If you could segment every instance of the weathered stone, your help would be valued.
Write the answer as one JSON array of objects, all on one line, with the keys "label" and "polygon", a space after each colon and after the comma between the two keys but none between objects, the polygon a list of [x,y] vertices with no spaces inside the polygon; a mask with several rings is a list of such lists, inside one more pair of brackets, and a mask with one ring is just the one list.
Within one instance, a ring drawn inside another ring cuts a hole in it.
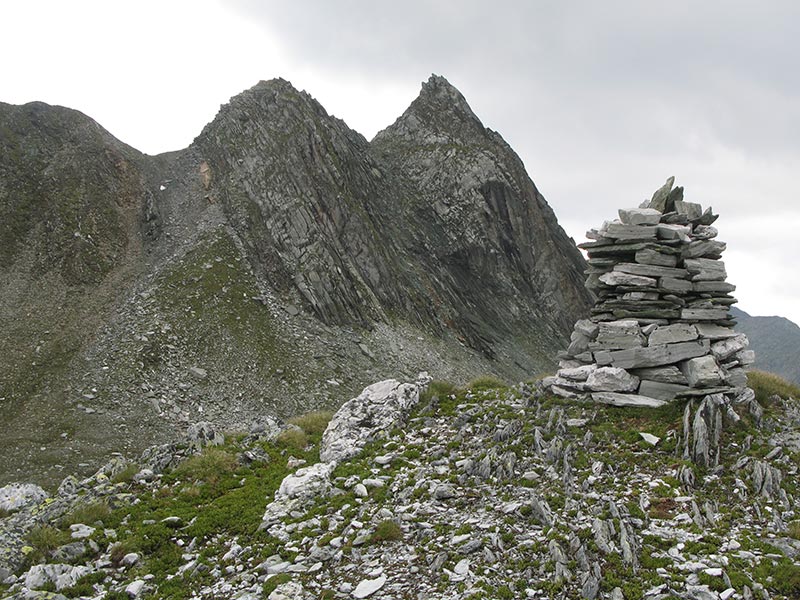
[{"label": "weathered stone", "polygon": [[320,459],[324,462],[337,462],[355,456],[360,453],[364,445],[382,432],[388,431],[402,423],[408,413],[418,402],[421,391],[425,389],[431,378],[425,373],[420,373],[416,384],[402,383],[392,379],[373,384],[364,389],[359,396],[345,403],[334,416],[324,432],[321,444]]},{"label": "weathered stone", "polygon": [[677,366],[668,366],[664,367],[647,368],[632,370],[631,372],[642,380],[647,380],[664,383],[676,384],[686,386],[688,383],[684,375]]},{"label": "weathered stone", "polygon": [[674,209],[678,214],[686,216],[687,219],[691,221],[698,219],[702,216],[702,206],[699,204],[680,200],[675,202]]},{"label": "weathered stone", "polygon": [[629,240],[644,240],[656,238],[656,226],[644,225],[627,225],[616,222],[605,223],[600,233],[606,237],[614,239]]},{"label": "weathered stone", "polygon": [[685,308],[681,310],[681,319],[692,321],[706,320],[709,321],[720,321],[728,319],[728,310],[725,308],[705,308],[701,309],[695,308]]},{"label": "weathered stone", "polygon": [[709,323],[697,323],[695,326],[701,338],[707,338],[711,340],[715,340],[729,338],[737,336],[739,333],[731,328]]},{"label": "weathered stone", "polygon": [[737,367],[730,369],[724,371],[724,379],[726,384],[738,388],[742,388],[746,387],[748,380],[746,371],[742,368]]},{"label": "weathered stone", "polygon": [[666,401],[641,395],[610,392],[596,392],[591,394],[592,400],[599,403],[615,406],[651,407],[655,408],[665,405]]},{"label": "weathered stone", "polygon": [[594,339],[597,334],[598,330],[598,325],[590,320],[586,319],[581,319],[575,322],[574,330],[584,335],[590,339]]},{"label": "weathered stone", "polygon": [[664,277],[664,278],[659,279],[658,286],[659,289],[665,292],[679,294],[683,294],[693,290],[693,286],[692,282],[684,280]]},{"label": "weathered stone", "polygon": [[9,512],[38,504],[43,501],[48,497],[47,493],[40,487],[34,484],[20,483],[12,483],[0,488],[0,510]]},{"label": "weathered stone", "polygon": [[615,271],[603,274],[599,278],[599,280],[607,285],[612,286],[650,287],[656,287],[656,279],[628,274]]},{"label": "weathered stone", "polygon": [[678,262],[678,256],[674,254],[667,254],[652,248],[644,248],[646,249],[638,250],[635,254],[635,262],[641,264],[654,265],[668,267],[675,267]]},{"label": "weathered stone", "polygon": [[621,349],[639,347],[643,346],[645,339],[641,332],[637,321],[633,320],[620,320],[618,321],[605,322],[599,324],[596,340],[589,345],[589,349]]},{"label": "weathered stone", "polygon": [[693,286],[694,291],[698,293],[727,293],[735,291],[736,287],[735,285],[722,281],[694,281]]},{"label": "weathered stone", "polygon": [[672,190],[675,179],[673,175],[667,179],[665,184],[654,193],[647,207],[663,213],[668,211],[667,201]]},{"label": "weathered stone", "polygon": [[619,263],[612,269],[615,271],[649,277],[667,277],[680,279],[688,277],[689,273],[686,269],[680,269],[671,267],[667,267],[655,265],[645,265],[634,263]]},{"label": "weathered stone", "polygon": [[718,385],[723,382],[723,375],[713,356],[702,356],[683,361],[680,367],[690,386],[694,388],[708,387]]},{"label": "weathered stone", "polygon": [[674,399],[680,394],[687,391],[689,388],[688,386],[671,383],[666,383],[649,380],[641,380],[638,390],[638,394],[649,397],[667,401]]},{"label": "weathered stone", "polygon": [[747,348],[749,344],[747,336],[743,334],[739,334],[734,337],[729,338],[716,342],[711,345],[711,352],[716,359],[720,362],[724,361],[735,354]]},{"label": "weathered stone", "polygon": [[575,368],[561,369],[557,372],[559,377],[575,381],[586,381],[590,374],[598,368],[596,365],[586,365]]},{"label": "weathered stone", "polygon": [[692,233],[692,237],[696,240],[706,240],[716,238],[718,234],[718,230],[714,226],[698,224],[694,228]]},{"label": "weathered stone", "polygon": [[618,213],[621,222],[626,225],[657,225],[659,222],[662,215],[658,210],[647,208],[633,208],[629,209],[619,209]]},{"label": "weathered stone", "polygon": [[639,379],[623,369],[615,367],[600,367],[593,371],[588,377],[586,381],[586,389],[593,391],[632,392],[638,390]]},{"label": "weathered stone", "polygon": [[735,356],[740,365],[744,366],[753,364],[755,361],[755,355],[754,351],[750,350],[745,350],[738,352]]},{"label": "weathered stone", "polygon": [[710,343],[707,339],[660,346],[655,346],[614,351],[599,351],[594,354],[598,364],[602,366],[609,365],[629,369],[660,366],[673,364],[691,358],[702,356],[708,353],[710,349]]},{"label": "weathered stone", "polygon": [[712,240],[697,240],[692,242],[681,250],[684,258],[698,258],[702,257],[711,258],[719,258],[726,247],[726,243]]},{"label": "weathered stone", "polygon": [[691,232],[691,227],[683,225],[661,223],[657,227],[657,235],[658,239],[669,240],[677,240],[685,242],[689,242],[689,236]]},{"label": "weathered stone", "polygon": [[684,259],[684,266],[689,272],[692,281],[724,281],[727,275],[724,262],[720,260],[703,258]]},{"label": "weathered stone", "polygon": [[659,345],[676,343],[693,340],[698,338],[698,334],[696,329],[692,324],[677,323],[672,325],[664,326],[656,328],[648,338],[648,345],[652,346]]}]

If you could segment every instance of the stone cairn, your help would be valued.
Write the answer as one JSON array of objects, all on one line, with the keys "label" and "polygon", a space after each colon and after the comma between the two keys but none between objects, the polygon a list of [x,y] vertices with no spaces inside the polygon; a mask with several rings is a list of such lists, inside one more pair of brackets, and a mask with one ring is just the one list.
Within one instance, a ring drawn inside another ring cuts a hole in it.
[{"label": "stone cairn", "polygon": [[587,287],[597,296],[590,318],[576,322],[568,349],[560,354],[558,375],[544,379],[544,385],[557,395],[621,406],[659,406],[672,400],[713,395],[721,401],[750,402],[753,394],[748,385],[744,367],[755,360],[745,335],[735,332],[728,307],[737,301],[730,294],[736,287],[726,282],[726,269],[720,258],[727,244],[716,240],[717,231],[712,225],[717,219],[710,208],[704,211],[699,204],[683,201],[683,187],[673,188],[673,177],[639,208],[619,210],[619,218],[587,233],[590,242],[578,245],[588,253]]}]

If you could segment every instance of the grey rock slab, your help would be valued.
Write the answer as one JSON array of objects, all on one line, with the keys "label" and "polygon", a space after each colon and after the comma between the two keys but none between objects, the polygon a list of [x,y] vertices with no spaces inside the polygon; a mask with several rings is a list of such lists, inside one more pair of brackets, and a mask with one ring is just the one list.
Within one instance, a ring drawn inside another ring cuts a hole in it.
[{"label": "grey rock slab", "polygon": [[654,346],[657,345],[670,344],[694,340],[699,337],[697,330],[692,324],[677,323],[670,325],[657,327],[648,338],[648,345]]},{"label": "grey rock slab", "polygon": [[576,381],[586,381],[590,374],[597,369],[597,365],[584,365],[576,368],[560,369],[558,372],[558,377]]},{"label": "grey rock slab", "polygon": [[599,280],[603,283],[609,286],[627,286],[638,287],[655,288],[657,281],[653,278],[634,275],[615,271],[613,271],[599,276]]},{"label": "grey rock slab", "polygon": [[668,178],[663,186],[656,190],[646,208],[654,209],[662,213],[667,212],[667,201],[673,188],[675,179],[674,176]]},{"label": "grey rock slab", "polygon": [[637,391],[639,384],[639,379],[629,373],[624,369],[616,367],[599,367],[588,376],[586,383],[586,389],[593,391],[632,392]]},{"label": "grey rock slab", "polygon": [[666,277],[659,279],[658,285],[658,289],[668,293],[683,294],[687,292],[693,291],[693,286],[692,282],[686,280]]},{"label": "grey rock slab", "polygon": [[715,386],[723,383],[723,374],[713,356],[702,356],[687,360],[681,363],[680,367],[690,386],[694,388],[699,388]]},{"label": "grey rock slab", "polygon": [[683,242],[689,242],[689,236],[691,232],[691,227],[685,225],[673,224],[666,224],[662,223],[657,226],[657,235],[658,239],[667,240],[677,240]]},{"label": "grey rock slab", "polygon": [[726,279],[727,275],[724,262],[720,260],[705,258],[688,258],[684,260],[684,265],[691,275],[692,281],[722,281]]},{"label": "grey rock slab", "polygon": [[667,403],[663,400],[635,394],[628,394],[612,392],[596,392],[591,394],[592,400],[599,403],[622,407],[630,406],[637,407],[648,407],[657,408]]},{"label": "grey rock slab", "polygon": [[700,218],[703,212],[702,207],[700,204],[679,200],[674,203],[674,210],[680,215],[684,215],[688,220],[692,221]]},{"label": "grey rock slab", "polygon": [[[699,240],[695,239],[682,249],[682,256],[685,258],[719,258],[727,247],[726,243],[714,240]],[[692,237],[696,237],[695,231]]]},{"label": "grey rock slab", "polygon": [[642,333],[637,320],[619,320],[600,323],[598,327],[598,331],[595,342],[589,344],[590,349],[620,349],[640,347],[644,345],[645,338]]},{"label": "grey rock slab", "polygon": [[689,321],[700,321],[704,320],[709,321],[722,321],[728,319],[728,312],[727,308],[682,308],[680,314],[681,319]]},{"label": "grey rock slab", "polygon": [[749,341],[746,335],[742,334],[738,334],[738,335],[712,343],[711,348],[711,352],[716,359],[721,362],[725,361],[730,357],[739,352],[746,349],[749,345]]},{"label": "grey rock slab", "polygon": [[613,351],[599,351],[594,354],[599,365],[604,366],[608,365],[628,369],[651,367],[674,364],[687,359],[705,355],[710,351],[710,342],[706,339],[681,343]]},{"label": "grey rock slab", "polygon": [[688,386],[684,385],[647,380],[641,380],[639,385],[638,392],[641,395],[667,401],[674,399],[680,394],[689,390]]},{"label": "grey rock slab", "polygon": [[693,281],[693,291],[699,293],[720,293],[724,294],[732,292],[736,290],[736,286],[730,283],[723,281]]},{"label": "grey rock slab", "polygon": [[700,336],[700,337],[715,340],[729,338],[739,335],[738,332],[731,328],[709,323],[697,323],[695,326]]},{"label": "grey rock slab", "polygon": [[689,273],[686,269],[654,265],[646,265],[635,263],[619,263],[612,269],[615,271],[648,277],[669,277],[679,279],[688,277]]},{"label": "grey rock slab", "polygon": [[619,209],[618,212],[620,221],[626,225],[655,225],[659,223],[662,213],[656,209],[650,208],[632,208],[628,209]]},{"label": "grey rock slab", "polygon": [[665,253],[652,248],[646,248],[635,252],[635,262],[640,264],[661,266],[666,267],[675,267],[677,264],[679,259],[677,255]]},{"label": "grey rock slab", "polygon": [[648,225],[626,225],[622,223],[611,222],[604,225],[601,230],[601,234],[608,238],[626,240],[642,240],[655,239],[657,230],[656,226]]},{"label": "grey rock slab", "polygon": [[637,369],[630,371],[642,380],[648,380],[656,382],[676,384],[686,386],[688,382],[683,374],[677,366],[667,366],[663,367],[658,367]]}]

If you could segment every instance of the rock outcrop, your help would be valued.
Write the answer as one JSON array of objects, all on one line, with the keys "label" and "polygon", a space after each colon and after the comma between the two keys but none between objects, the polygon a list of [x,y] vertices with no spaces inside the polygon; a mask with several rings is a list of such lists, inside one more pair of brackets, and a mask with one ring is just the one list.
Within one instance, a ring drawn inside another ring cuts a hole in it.
[{"label": "rock outcrop", "polygon": [[744,402],[747,396],[745,367],[755,360],[746,336],[736,332],[728,308],[737,301],[730,295],[736,287],[726,281],[725,265],[720,259],[726,244],[717,240],[717,230],[711,225],[718,219],[709,208],[704,211],[700,205],[683,200],[683,187],[674,188],[672,178],[639,208],[619,210],[619,218],[587,233],[592,241],[579,245],[589,254],[586,286],[597,295],[590,318],[576,322],[569,347],[561,354],[560,371],[545,383],[557,394],[567,397],[585,396],[597,402],[619,405],[657,406],[671,400],[720,394]]}]

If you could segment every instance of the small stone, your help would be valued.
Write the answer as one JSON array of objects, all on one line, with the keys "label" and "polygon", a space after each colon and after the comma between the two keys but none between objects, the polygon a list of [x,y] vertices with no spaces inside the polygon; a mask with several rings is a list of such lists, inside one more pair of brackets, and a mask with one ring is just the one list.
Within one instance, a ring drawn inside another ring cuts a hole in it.
[{"label": "small stone", "polygon": [[126,586],[125,591],[129,598],[138,598],[142,592],[145,586],[146,582],[142,579],[137,579],[132,582]]},{"label": "small stone", "polygon": [[368,492],[366,487],[363,483],[359,483],[354,486],[353,492],[356,497],[364,498],[368,496]]},{"label": "small stone", "polygon": [[657,445],[661,438],[649,433],[643,432],[639,432],[639,436],[640,435],[644,441],[653,446]]},{"label": "small stone", "polygon": [[381,576],[375,579],[367,579],[360,582],[352,592],[352,596],[357,599],[366,598],[370,596],[382,588],[385,584],[387,580],[386,576]]}]

